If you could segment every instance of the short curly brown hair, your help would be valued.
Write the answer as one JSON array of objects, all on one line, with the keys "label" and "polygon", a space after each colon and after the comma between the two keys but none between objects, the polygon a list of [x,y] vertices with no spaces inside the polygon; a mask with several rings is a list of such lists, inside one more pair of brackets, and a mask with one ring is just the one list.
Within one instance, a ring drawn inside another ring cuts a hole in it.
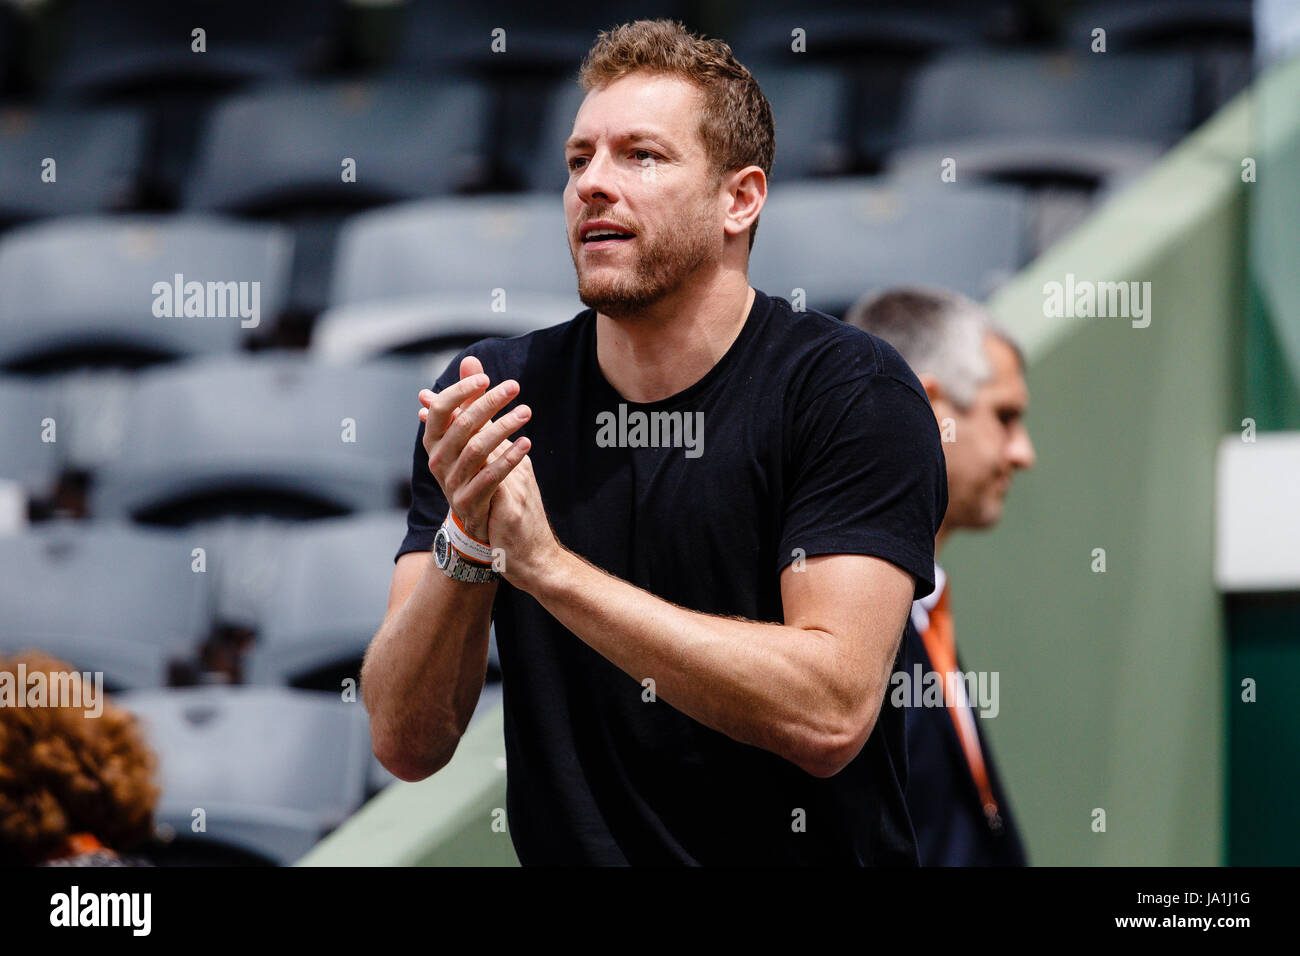
[{"label": "short curly brown hair", "polygon": [[[58,853],[73,833],[89,832],[111,849],[124,851],[150,837],[159,790],[155,782],[156,760],[131,714],[105,701],[99,717],[88,717],[82,708],[69,706],[0,706],[0,864],[39,863]],[[16,684],[21,662],[28,676],[39,671],[47,675],[77,673],[69,664],[37,652],[27,652],[11,657],[0,657],[0,671]]]},{"label": "short curly brown hair", "polygon": [[[752,73],[736,60],[728,43],[690,33],[680,21],[664,19],[634,21],[601,32],[581,65],[578,78],[582,89],[590,91],[638,71],[673,75],[693,83],[703,93],[704,105],[699,131],[716,177],[753,165],[762,169],[765,176],[770,177],[775,151],[774,125],[771,108]],[[751,250],[758,224],[757,218],[748,233]]]}]

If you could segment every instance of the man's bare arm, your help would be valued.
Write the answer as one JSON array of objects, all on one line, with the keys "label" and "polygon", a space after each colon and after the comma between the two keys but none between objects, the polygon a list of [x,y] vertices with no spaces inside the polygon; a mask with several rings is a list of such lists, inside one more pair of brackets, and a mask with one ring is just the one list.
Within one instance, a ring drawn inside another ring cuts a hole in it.
[{"label": "man's bare arm", "polygon": [[858,754],[876,723],[913,595],[914,577],[889,562],[870,556],[839,554],[806,559],[802,572],[787,566],[780,578],[785,624],[770,624],[709,615],[684,609],[599,569],[565,549],[525,587],[556,619],[590,646],[639,682],[653,678],[656,696],[704,724],[739,741],[774,752],[819,778],[833,776]]},{"label": "man's bare arm", "polygon": [[399,557],[394,572],[385,619],[367,650],[361,676],[362,696],[371,718],[372,747],[380,762],[400,779],[419,780],[442,768],[451,758],[477,704],[486,678],[492,605],[497,583],[470,584],[451,580],[434,565],[430,552],[412,552]]},{"label": "man's bare arm", "polygon": [[[428,552],[403,554],[395,567],[385,619],[368,648],[361,675],[362,695],[371,720],[372,748],[382,764],[402,780],[419,780],[437,771],[450,760],[474,710],[485,680],[491,611],[497,584],[453,581],[437,568]],[[526,437],[513,444],[506,438],[526,421],[530,412],[526,405],[497,420],[490,418],[518,393],[518,383],[510,379],[486,392],[488,381],[477,358],[463,358],[459,382],[438,393],[421,390],[419,417],[425,423],[423,440],[431,471],[467,532],[484,540],[491,500],[499,485],[523,459],[530,444]]]}]

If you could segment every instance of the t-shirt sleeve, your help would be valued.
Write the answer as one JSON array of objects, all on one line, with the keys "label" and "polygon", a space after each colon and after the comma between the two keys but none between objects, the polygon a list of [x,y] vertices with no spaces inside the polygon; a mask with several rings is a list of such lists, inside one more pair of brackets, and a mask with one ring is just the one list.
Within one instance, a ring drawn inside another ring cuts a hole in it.
[{"label": "t-shirt sleeve", "polygon": [[862,374],[823,389],[799,411],[793,424],[789,483],[777,569],[780,574],[799,548],[806,557],[839,553],[871,555],[890,561],[915,577],[914,599],[923,598],[934,590],[934,540],[947,506],[946,468],[937,424],[930,404],[919,391],[887,372]]},{"label": "t-shirt sleeve", "polygon": [[[430,551],[437,530],[446,516],[448,505],[441,488],[428,469],[428,457],[423,447],[424,424],[417,419],[412,463],[411,500],[407,518],[407,532],[394,558],[394,562],[403,554],[415,551]],[[431,387],[436,393],[459,381],[460,360],[472,350],[466,349],[455,357]],[[418,403],[412,411],[418,411]]]}]

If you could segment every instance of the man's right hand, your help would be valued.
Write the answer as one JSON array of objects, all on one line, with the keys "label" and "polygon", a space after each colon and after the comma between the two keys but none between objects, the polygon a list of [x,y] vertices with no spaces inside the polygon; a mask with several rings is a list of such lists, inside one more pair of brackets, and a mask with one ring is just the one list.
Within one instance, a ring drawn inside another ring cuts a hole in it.
[{"label": "man's right hand", "polygon": [[488,390],[489,380],[477,358],[467,355],[460,364],[460,381],[440,392],[421,390],[419,418],[425,423],[423,441],[428,457],[428,468],[468,534],[486,542],[491,499],[498,485],[526,455],[532,444],[526,436],[512,443],[507,437],[527,422],[532,411],[523,404],[496,421],[491,418],[519,393],[519,384],[511,378]]}]

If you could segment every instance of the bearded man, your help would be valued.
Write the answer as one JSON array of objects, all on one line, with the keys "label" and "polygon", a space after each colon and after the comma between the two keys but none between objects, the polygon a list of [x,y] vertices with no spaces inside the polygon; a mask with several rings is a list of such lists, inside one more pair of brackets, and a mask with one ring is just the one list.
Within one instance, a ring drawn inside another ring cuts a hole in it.
[{"label": "bearded man", "polygon": [[[882,704],[912,603],[934,590],[934,542],[947,500],[943,450],[925,390],[897,352],[878,337],[749,287],[747,269],[774,155],[771,108],[751,74],[721,41],[694,36],[673,21],[637,21],[600,34],[579,75],[586,92],[566,147],[565,218],[584,311],[568,322],[515,338],[483,341],[465,349],[421,399],[407,536],[399,548],[387,615],[368,652],[361,681],[376,755],[398,778],[420,780],[449,762],[484,685],[490,624],[495,624],[504,691],[509,831],[523,864],[917,865],[917,851],[904,800],[903,714]],[[610,442],[609,416],[638,425]],[[685,421],[704,429],[686,448]]]}]

